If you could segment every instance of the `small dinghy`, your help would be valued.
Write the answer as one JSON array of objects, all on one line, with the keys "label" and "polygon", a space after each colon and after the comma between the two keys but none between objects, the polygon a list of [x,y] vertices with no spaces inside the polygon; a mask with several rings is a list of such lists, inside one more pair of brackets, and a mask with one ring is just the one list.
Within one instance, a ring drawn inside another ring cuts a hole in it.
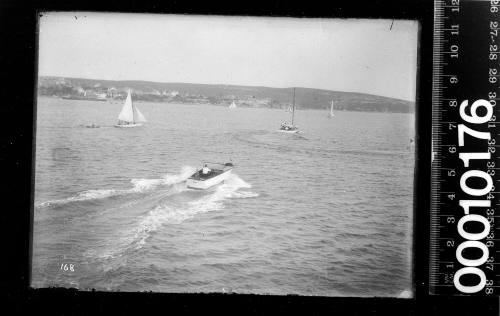
[{"label": "small dinghy", "polygon": [[234,166],[232,163],[209,163],[205,163],[203,168],[201,168],[188,178],[186,183],[188,188],[195,189],[204,190],[219,184],[225,180],[229,177]]}]

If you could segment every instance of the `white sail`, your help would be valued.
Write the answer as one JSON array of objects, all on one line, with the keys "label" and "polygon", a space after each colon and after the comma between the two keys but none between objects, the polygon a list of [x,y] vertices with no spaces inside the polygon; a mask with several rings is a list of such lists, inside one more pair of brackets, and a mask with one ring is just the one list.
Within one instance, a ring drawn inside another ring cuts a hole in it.
[{"label": "white sail", "polygon": [[236,108],[236,103],[235,105],[234,99],[233,101],[229,107],[231,109]]},{"label": "white sail", "polygon": [[333,107],[334,103],[332,99],[331,104],[330,116],[333,117],[334,116]]},{"label": "white sail", "polygon": [[130,90],[128,92],[127,98],[121,111],[118,117],[119,122],[120,121],[124,121],[132,123],[134,122],[134,114],[133,107]]},{"label": "white sail", "polygon": [[135,105],[134,108],[136,112],[136,122],[146,122],[146,120],[142,113],[139,110]]}]

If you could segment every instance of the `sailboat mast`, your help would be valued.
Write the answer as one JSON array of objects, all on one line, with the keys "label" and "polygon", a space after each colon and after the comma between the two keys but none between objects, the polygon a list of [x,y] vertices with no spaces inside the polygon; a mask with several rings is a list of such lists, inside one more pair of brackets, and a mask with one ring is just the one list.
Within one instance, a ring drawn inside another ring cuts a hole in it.
[{"label": "sailboat mast", "polygon": [[133,117],[132,123],[135,124],[135,110],[134,103],[133,103],[130,90],[129,89],[130,98],[131,98],[132,114],[132,119]]},{"label": "sailboat mast", "polygon": [[293,88],[293,102],[292,115],[292,119],[291,124],[293,127],[294,119],[295,103],[295,88]]}]

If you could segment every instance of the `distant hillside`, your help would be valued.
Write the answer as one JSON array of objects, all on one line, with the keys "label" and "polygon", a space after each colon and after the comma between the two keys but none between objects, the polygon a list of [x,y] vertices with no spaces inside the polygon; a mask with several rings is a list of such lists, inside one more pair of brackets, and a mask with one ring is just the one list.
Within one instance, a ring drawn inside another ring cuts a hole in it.
[{"label": "distant hillside", "polygon": [[[287,108],[293,101],[293,88],[279,88],[209,84],[171,83],[165,83],[142,81],[116,81],[92,79],[52,77],[39,77],[38,88],[38,95],[44,95],[62,97],[93,97],[97,96],[114,99],[124,99],[128,89],[132,89],[135,100],[158,102],[194,103],[227,105],[234,100],[238,106],[249,107]],[[332,99],[336,110],[364,111],[395,112],[414,112],[415,103],[407,101],[362,93],[344,92],[305,88],[297,87],[296,92],[296,108],[301,109],[329,109]]]}]

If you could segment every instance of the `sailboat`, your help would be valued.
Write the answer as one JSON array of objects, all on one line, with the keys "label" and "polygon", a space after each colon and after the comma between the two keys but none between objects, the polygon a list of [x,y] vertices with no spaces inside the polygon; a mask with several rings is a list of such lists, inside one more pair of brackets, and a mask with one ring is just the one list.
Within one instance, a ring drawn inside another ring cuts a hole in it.
[{"label": "sailboat", "polygon": [[331,106],[329,116],[331,118],[335,116],[333,110],[334,101],[332,99],[331,104]]},{"label": "sailboat", "polygon": [[229,109],[233,109],[236,108],[236,103],[235,105],[234,99],[229,107]]},{"label": "sailboat", "polygon": [[298,127],[294,125],[294,121],[295,103],[295,88],[293,88],[293,99],[292,116],[291,123],[289,124],[284,122],[282,123],[280,129],[277,131],[288,133],[297,133],[299,132]]},{"label": "sailboat", "polygon": [[145,118],[136,106],[132,103],[131,92],[129,88],[127,97],[123,107],[118,117],[118,122],[114,127],[133,127],[142,126],[142,122],[146,122]]}]

